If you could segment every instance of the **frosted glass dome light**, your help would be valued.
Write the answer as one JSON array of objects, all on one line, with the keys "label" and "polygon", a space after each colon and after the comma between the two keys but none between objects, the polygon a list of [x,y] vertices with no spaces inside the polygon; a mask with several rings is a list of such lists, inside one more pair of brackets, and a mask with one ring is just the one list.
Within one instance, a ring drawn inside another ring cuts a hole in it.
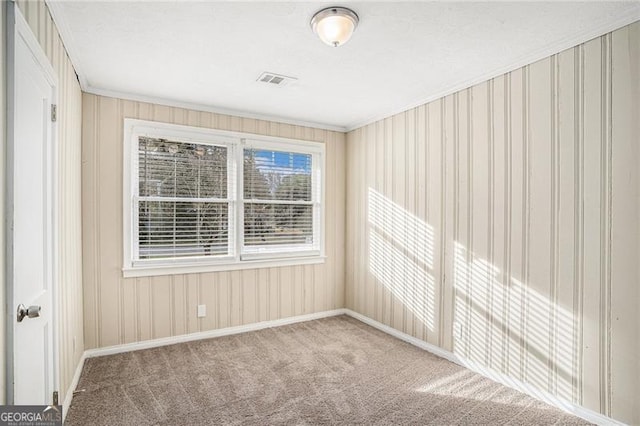
[{"label": "frosted glass dome light", "polygon": [[356,13],[349,9],[341,7],[330,7],[319,11],[311,18],[311,27],[315,34],[325,43],[333,47],[337,47],[345,43],[350,39],[358,24],[359,19]]}]

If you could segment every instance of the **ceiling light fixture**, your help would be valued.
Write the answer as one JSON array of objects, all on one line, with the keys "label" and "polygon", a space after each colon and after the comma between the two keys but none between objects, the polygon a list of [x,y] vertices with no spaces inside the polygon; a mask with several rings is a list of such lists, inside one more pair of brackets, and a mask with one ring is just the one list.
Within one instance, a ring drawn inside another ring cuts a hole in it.
[{"label": "ceiling light fixture", "polygon": [[346,43],[350,39],[358,24],[359,20],[358,15],[353,11],[347,8],[341,7],[329,7],[319,11],[311,18],[311,27],[315,34],[325,43],[331,46],[336,47]]}]

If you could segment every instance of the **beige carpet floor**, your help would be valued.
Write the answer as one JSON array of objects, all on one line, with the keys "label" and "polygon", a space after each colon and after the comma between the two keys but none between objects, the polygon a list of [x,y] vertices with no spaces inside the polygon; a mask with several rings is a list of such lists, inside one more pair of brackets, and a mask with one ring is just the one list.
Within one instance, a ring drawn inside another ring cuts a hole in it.
[{"label": "beige carpet floor", "polygon": [[242,334],[90,359],[86,361],[79,384],[67,417],[67,425],[109,425],[310,424],[430,424],[439,425],[460,424],[561,425],[586,423],[581,420],[383,333],[350,317],[340,316]]}]

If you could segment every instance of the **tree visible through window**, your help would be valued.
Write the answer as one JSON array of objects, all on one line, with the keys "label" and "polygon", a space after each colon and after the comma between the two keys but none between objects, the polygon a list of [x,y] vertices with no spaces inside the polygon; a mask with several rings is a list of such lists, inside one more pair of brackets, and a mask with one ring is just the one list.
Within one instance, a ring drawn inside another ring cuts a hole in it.
[{"label": "tree visible through window", "polygon": [[244,247],[260,246],[313,244],[312,160],[312,156],[308,154],[252,149],[244,149]]},{"label": "tree visible through window", "polygon": [[125,120],[125,133],[129,135],[125,161],[129,161],[130,173],[125,173],[125,181],[132,191],[125,197],[125,210],[131,215],[125,218],[125,268],[166,268],[183,265],[216,265],[275,258],[318,257],[321,253],[321,193],[323,148],[321,144],[270,138],[244,139],[238,134],[135,120]]},{"label": "tree visible through window", "polygon": [[227,147],[183,143],[157,138],[139,137],[139,202],[138,215],[139,259],[204,256],[228,254],[228,226],[229,210],[227,180]]}]

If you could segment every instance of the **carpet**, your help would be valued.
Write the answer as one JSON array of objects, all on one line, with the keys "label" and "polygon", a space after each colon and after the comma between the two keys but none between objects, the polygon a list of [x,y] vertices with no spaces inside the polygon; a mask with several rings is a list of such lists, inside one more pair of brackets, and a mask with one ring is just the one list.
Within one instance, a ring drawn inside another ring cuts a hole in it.
[{"label": "carpet", "polygon": [[306,425],[319,424],[355,424],[378,425],[403,424],[439,425],[527,425],[532,424],[549,425],[588,424],[582,420],[399,340],[350,317],[339,316],[241,334],[87,359],[66,420],[67,425],[191,425],[238,424],[255,425],[278,424]]}]

